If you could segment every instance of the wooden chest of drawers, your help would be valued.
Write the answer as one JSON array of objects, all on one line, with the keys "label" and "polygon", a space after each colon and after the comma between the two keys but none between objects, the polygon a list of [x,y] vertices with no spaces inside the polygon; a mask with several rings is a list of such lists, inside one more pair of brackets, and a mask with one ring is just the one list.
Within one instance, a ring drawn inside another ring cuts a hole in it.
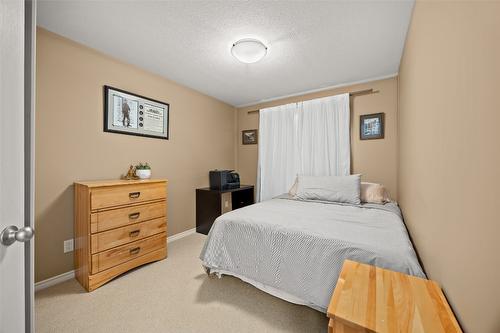
[{"label": "wooden chest of drawers", "polygon": [[76,274],[76,278],[87,291],[92,291],[119,275],[135,267],[154,261],[166,258],[167,254],[166,238],[167,224],[166,212],[167,208],[167,180],[142,180],[134,181],[113,180],[107,181],[75,182],[75,250],[74,255]]}]

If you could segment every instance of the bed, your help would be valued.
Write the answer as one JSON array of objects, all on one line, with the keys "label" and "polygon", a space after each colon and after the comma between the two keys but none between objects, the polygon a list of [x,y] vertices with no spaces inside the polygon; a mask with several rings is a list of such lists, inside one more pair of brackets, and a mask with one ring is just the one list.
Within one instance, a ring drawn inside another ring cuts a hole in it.
[{"label": "bed", "polygon": [[319,201],[296,200],[284,195],[277,198],[228,212],[217,219],[209,233],[200,256],[204,268],[210,274],[234,276],[268,293],[293,303],[305,305],[325,313],[344,260],[348,259],[420,277],[425,277],[409,238],[398,207],[396,203],[353,205]]}]

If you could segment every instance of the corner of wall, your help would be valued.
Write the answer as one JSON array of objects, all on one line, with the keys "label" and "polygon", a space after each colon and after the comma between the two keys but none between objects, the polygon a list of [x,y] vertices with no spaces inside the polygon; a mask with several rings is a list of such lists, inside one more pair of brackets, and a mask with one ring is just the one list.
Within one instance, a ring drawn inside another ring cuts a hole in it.
[{"label": "corner of wall", "polygon": [[401,141],[400,134],[400,114],[401,110],[400,99],[400,78],[399,73],[396,79],[396,98],[397,102],[396,109],[396,139],[397,137],[396,144],[396,190],[399,199],[401,194],[400,187],[400,139]]},{"label": "corner of wall", "polygon": [[238,126],[239,116],[239,112],[238,108],[235,107],[233,108],[234,112],[234,169],[237,170],[239,169],[239,142],[238,138],[239,138],[238,134],[239,130]]}]

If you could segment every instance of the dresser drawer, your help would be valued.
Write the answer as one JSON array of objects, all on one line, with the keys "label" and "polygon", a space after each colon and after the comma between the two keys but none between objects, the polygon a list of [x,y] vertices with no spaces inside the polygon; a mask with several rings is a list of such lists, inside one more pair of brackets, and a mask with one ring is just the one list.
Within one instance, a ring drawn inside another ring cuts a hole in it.
[{"label": "dresser drawer", "polygon": [[104,187],[92,189],[91,194],[91,210],[96,210],[111,207],[133,204],[152,200],[165,199],[166,197],[166,187],[165,183],[149,183],[145,184],[134,184],[122,186],[110,187]]},{"label": "dresser drawer", "polygon": [[91,214],[91,233],[101,232],[123,226],[128,225],[166,216],[166,202],[158,202],[160,203],[145,204],[137,206],[128,207],[97,212]]},{"label": "dresser drawer", "polygon": [[93,255],[92,256],[92,266],[91,270],[93,275],[100,272],[146,254],[159,249],[166,248],[166,233],[162,233],[142,240],[137,241]]},{"label": "dresser drawer", "polygon": [[166,232],[166,217],[160,218],[127,226],[91,235],[91,253],[96,253],[118,246],[154,235],[162,232]]}]

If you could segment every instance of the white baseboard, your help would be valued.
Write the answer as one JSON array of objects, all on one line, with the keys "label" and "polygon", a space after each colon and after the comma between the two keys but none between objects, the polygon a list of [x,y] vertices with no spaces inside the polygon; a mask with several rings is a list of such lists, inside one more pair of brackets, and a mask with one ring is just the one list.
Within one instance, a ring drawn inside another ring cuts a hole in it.
[{"label": "white baseboard", "polygon": [[76,271],[72,270],[67,272],[50,278],[39,282],[35,283],[35,292],[55,285],[66,281],[74,278],[75,276],[75,272]]},{"label": "white baseboard", "polygon": [[[39,291],[74,278],[75,276],[75,272],[76,271],[72,270],[67,272],[47,279],[39,282],[35,283],[35,292]],[[169,243],[183,238],[193,234],[196,232],[196,228],[192,228],[183,232],[167,237],[167,243]]]},{"label": "white baseboard", "polygon": [[175,241],[193,234],[196,233],[196,228],[192,228],[192,229],[187,230],[176,234],[168,237],[167,239],[167,243],[169,243]]}]

